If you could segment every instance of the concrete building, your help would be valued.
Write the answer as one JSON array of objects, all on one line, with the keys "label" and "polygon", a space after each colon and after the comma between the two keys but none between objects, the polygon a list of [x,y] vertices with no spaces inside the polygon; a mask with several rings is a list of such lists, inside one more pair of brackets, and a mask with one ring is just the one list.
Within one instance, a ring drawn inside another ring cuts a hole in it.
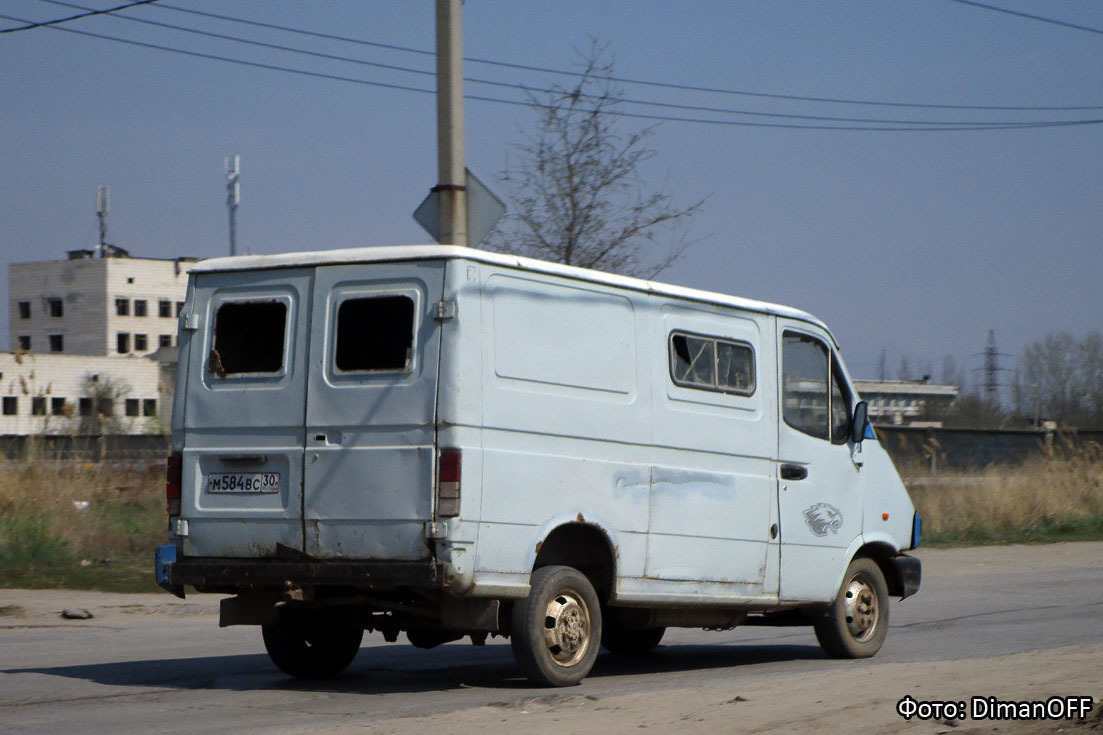
[{"label": "concrete building", "polygon": [[9,264],[9,327],[11,352],[0,352],[0,434],[45,434],[160,433],[167,430],[177,360],[177,319],[185,298],[188,273],[196,258],[159,259],[135,258],[114,247],[108,257],[96,257],[94,250],[71,250],[66,260]]},{"label": "concrete building", "polygon": [[175,372],[175,361],[135,357],[125,358],[2,352],[0,356],[0,435],[129,433],[162,433],[167,430]]},{"label": "concrete building", "polygon": [[885,424],[915,426],[942,426],[941,417],[958,396],[959,390],[958,386],[933,384],[928,381],[887,380],[883,381],[855,380],[855,387],[862,398],[868,402],[871,421],[875,424]]},{"label": "concrete building", "polygon": [[168,260],[127,257],[95,257],[92,250],[71,250],[67,260],[9,264],[9,319],[11,350],[47,354],[102,356],[115,355],[144,355],[175,344],[178,314],[185,297],[188,272],[196,260],[191,257]]}]

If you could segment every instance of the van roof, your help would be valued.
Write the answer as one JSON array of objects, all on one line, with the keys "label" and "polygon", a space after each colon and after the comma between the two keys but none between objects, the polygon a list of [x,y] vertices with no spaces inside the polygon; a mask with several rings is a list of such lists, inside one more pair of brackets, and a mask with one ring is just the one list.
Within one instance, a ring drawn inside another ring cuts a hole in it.
[{"label": "van roof", "polygon": [[763,312],[811,323],[831,334],[830,330],[822,321],[808,313],[791,307],[702,290],[695,289],[524,257],[449,245],[400,245],[311,251],[265,255],[251,255],[213,258],[201,261],[191,269],[191,274],[325,265],[422,260],[463,259],[559,276],[695,301],[735,307],[751,311]]}]

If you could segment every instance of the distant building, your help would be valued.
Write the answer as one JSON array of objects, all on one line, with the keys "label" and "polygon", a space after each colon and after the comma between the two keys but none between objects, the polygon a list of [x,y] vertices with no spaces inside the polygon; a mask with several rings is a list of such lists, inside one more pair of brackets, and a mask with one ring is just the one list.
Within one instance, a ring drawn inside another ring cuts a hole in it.
[{"label": "distant building", "polygon": [[188,273],[196,258],[159,259],[135,258],[118,248],[109,248],[107,257],[96,257],[94,250],[72,250],[66,260],[9,264],[9,319],[11,352],[0,352],[0,434],[77,433],[145,433],[167,431],[177,360],[177,319],[185,299]]},{"label": "distant building", "polygon": [[195,262],[195,258],[159,259],[135,258],[127,256],[95,257],[92,250],[70,250],[68,260],[9,264],[10,350],[46,354],[103,356],[114,355],[145,355],[164,347],[175,345],[178,315],[185,298],[188,272]]},{"label": "distant building", "polygon": [[0,352],[0,435],[128,433],[161,433],[167,430],[175,377],[175,363],[143,358],[123,358]]},{"label": "distant building", "polygon": [[876,424],[923,426],[942,426],[941,418],[958,396],[959,390],[958,386],[933,384],[928,380],[916,381],[894,380],[877,381],[869,380],[855,380],[855,386],[862,399],[868,402],[870,420]]}]

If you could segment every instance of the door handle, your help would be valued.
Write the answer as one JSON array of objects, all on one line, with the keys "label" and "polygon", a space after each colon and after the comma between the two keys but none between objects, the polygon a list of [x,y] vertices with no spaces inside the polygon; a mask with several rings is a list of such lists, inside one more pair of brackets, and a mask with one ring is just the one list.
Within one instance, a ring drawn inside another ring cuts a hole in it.
[{"label": "door handle", "polygon": [[780,474],[782,479],[795,481],[805,479],[808,475],[808,471],[805,466],[789,463],[781,464]]},{"label": "door handle", "polygon": [[263,464],[267,459],[265,455],[257,454],[220,454],[218,457],[220,461],[230,464]]}]

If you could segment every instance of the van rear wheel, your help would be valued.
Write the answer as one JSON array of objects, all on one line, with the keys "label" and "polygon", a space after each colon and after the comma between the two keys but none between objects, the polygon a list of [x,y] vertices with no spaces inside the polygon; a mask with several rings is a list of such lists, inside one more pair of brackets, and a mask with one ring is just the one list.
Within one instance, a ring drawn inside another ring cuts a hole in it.
[{"label": "van rear wheel", "polygon": [[853,560],[849,565],[838,595],[827,616],[817,619],[814,624],[815,635],[824,651],[834,658],[864,658],[873,656],[881,647],[887,635],[889,618],[889,604],[887,586],[883,573],[875,561],[866,557],[860,557]]},{"label": "van rear wheel", "polygon": [[344,671],[355,657],[361,645],[364,631],[361,627],[330,619],[326,616],[316,615],[281,616],[278,623],[262,625],[262,635],[267,652],[275,665],[285,673],[298,678],[311,679],[330,678]]},{"label": "van rear wheel", "polygon": [[532,573],[530,595],[514,605],[511,617],[511,645],[518,665],[529,679],[538,685],[559,687],[579,684],[591,670],[597,655],[602,633],[602,622],[600,606],[592,584],[580,571],[568,566],[547,566],[536,570]]}]

